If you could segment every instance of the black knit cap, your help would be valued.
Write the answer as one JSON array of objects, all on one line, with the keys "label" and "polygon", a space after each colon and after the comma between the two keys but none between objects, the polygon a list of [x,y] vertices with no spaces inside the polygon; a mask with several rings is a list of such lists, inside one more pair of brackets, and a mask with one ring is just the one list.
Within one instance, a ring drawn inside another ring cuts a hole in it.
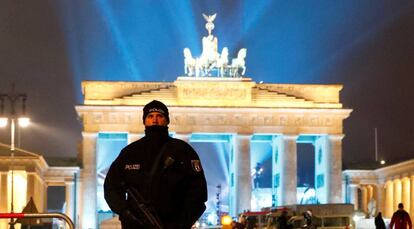
[{"label": "black knit cap", "polygon": [[149,113],[150,114],[152,112],[158,112],[164,115],[168,123],[170,122],[169,118],[169,114],[167,106],[163,103],[159,101],[155,100],[152,101],[144,106],[143,111],[143,120],[145,123],[145,119]]}]

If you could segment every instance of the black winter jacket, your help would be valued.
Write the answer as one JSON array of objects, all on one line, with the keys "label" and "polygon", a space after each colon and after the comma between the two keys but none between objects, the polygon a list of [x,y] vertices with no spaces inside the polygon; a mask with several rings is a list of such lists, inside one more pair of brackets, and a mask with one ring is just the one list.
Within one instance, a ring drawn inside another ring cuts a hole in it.
[{"label": "black winter jacket", "polygon": [[[107,202],[112,211],[121,215],[120,219],[124,229],[131,228],[146,228],[143,226],[137,227],[137,224],[130,224],[126,219],[122,219],[122,213],[126,208],[134,212],[133,202],[126,197],[126,187],[134,187],[148,202],[148,204],[160,218],[165,228],[172,229],[184,229],[191,228],[192,224],[201,216],[205,209],[205,202],[207,199],[207,190],[205,177],[197,154],[190,145],[181,140],[169,137],[167,127],[156,126],[146,127],[146,135],[139,140],[130,144],[123,149],[117,158],[112,164],[107,174],[104,185],[104,195]],[[158,158],[158,162],[152,176],[150,176],[153,165]],[[138,218],[143,216],[136,214]],[[158,156],[161,152],[162,156]]]}]

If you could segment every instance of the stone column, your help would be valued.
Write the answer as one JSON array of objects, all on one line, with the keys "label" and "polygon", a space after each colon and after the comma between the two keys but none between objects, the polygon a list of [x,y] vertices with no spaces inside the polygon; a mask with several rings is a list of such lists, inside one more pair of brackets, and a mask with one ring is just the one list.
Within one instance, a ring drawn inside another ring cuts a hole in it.
[{"label": "stone column", "polygon": [[326,155],[327,157],[327,172],[326,176],[327,190],[327,197],[328,203],[342,203],[341,199],[342,195],[341,180],[342,182],[342,141],[343,135],[328,135],[328,145],[327,149],[328,151]]},{"label": "stone column", "polygon": [[410,201],[410,213],[411,219],[413,219],[414,221],[414,174],[410,176],[410,191],[411,189],[410,194],[411,192]]},{"label": "stone column", "polygon": [[281,135],[280,138],[281,138],[279,142],[280,146],[278,148],[280,149],[279,153],[280,167],[280,205],[291,205],[297,203],[297,149],[296,142],[298,135]]},{"label": "stone column", "polygon": [[75,200],[74,199],[74,182],[72,181],[65,181],[65,199],[66,205],[65,214],[72,219],[73,222],[74,220],[74,208],[73,204]]},{"label": "stone column", "polygon": [[370,199],[373,199],[374,195],[374,190],[372,185],[367,185],[367,200],[368,202],[372,200]]},{"label": "stone column", "polygon": [[235,173],[234,177],[235,191],[235,198],[236,202],[235,205],[236,213],[240,213],[243,211],[251,208],[251,197],[252,189],[251,185],[250,150],[250,143],[251,135],[235,135],[235,145],[234,149],[235,157],[234,156],[235,164]]},{"label": "stone column", "polygon": [[47,209],[47,189],[48,187],[45,181],[40,180],[36,183],[39,185],[37,189],[39,190],[38,192],[43,194],[39,200],[38,210],[43,209],[41,210],[46,211]]},{"label": "stone column", "polygon": [[375,197],[377,204],[377,212],[383,212],[384,214],[384,198],[384,184],[377,184],[376,187],[376,199]]},{"label": "stone column", "polygon": [[404,209],[408,212],[410,212],[410,192],[410,179],[407,177],[405,177],[401,179],[402,192],[401,193],[401,201],[404,205]]},{"label": "stone column", "polygon": [[362,201],[361,205],[361,209],[365,214],[367,211],[367,206],[368,200],[367,202],[368,197],[368,193],[367,188],[365,185],[361,187],[361,195],[362,195],[361,199]]},{"label": "stone column", "polygon": [[85,229],[95,229],[97,226],[97,184],[96,161],[96,149],[97,133],[92,133],[82,132],[83,139],[82,146],[82,158],[83,168],[81,171],[82,188],[80,208],[81,207],[79,216],[81,217],[80,222],[80,228]]},{"label": "stone column", "polygon": [[[8,188],[7,171],[5,172],[1,172],[0,170],[0,212],[9,212],[9,205],[7,195],[8,197]],[[0,220],[0,228],[9,228],[8,225],[9,219],[4,219]]]},{"label": "stone column", "polygon": [[[65,201],[66,205],[65,210],[65,214],[74,222],[75,217],[74,214],[74,182],[72,181],[65,181]],[[66,223],[66,227],[68,228],[68,226]]]},{"label": "stone column", "polygon": [[35,174],[30,174],[30,172],[27,176],[27,187],[26,200],[30,201],[30,198],[34,198],[33,199],[36,205],[36,207],[38,207],[38,203],[36,203],[36,198],[34,197],[39,195],[36,195],[35,184]]},{"label": "stone column", "polygon": [[393,182],[393,188],[394,192],[393,201],[394,199],[392,208],[395,210],[397,209],[398,204],[402,202],[402,187],[401,180],[399,179],[394,179]]},{"label": "stone column", "polygon": [[393,190],[394,188],[392,180],[390,180],[386,182],[385,187],[385,205],[384,209],[385,209],[384,213],[384,217],[390,218],[392,216],[394,207],[394,194]]},{"label": "stone column", "polygon": [[351,184],[349,185],[350,191],[350,203],[354,204],[354,209],[357,210],[358,210],[359,206],[358,199],[358,190],[359,186],[356,184]]}]

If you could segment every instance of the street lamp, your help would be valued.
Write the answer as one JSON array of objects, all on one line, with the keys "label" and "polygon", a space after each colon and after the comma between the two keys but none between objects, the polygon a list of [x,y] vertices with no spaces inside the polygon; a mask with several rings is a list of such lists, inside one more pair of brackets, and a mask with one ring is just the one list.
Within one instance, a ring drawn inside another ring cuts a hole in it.
[{"label": "street lamp", "polygon": [[[16,119],[20,127],[27,127],[30,123],[30,119],[26,115],[26,103],[27,95],[22,93],[15,93],[15,88],[13,83],[11,93],[4,94],[0,92],[0,127],[6,127],[10,119],[11,141],[10,142],[11,160],[11,213],[15,212],[14,211],[14,157],[15,145],[15,141]],[[5,108],[5,101],[10,103],[9,115],[7,117],[5,114],[6,109]],[[13,218],[11,218],[9,223],[10,229],[14,229],[15,222]],[[21,105],[20,116],[16,110],[16,105],[19,101]]]}]

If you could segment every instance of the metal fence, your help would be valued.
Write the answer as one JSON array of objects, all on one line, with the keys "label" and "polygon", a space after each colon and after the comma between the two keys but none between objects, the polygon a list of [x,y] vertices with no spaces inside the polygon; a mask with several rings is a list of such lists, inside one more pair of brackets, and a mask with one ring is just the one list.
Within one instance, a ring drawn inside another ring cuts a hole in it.
[{"label": "metal fence", "polygon": [[0,213],[0,220],[1,218],[18,219],[39,218],[58,218],[62,219],[68,224],[69,228],[70,229],[75,229],[75,227],[72,221],[69,217],[64,214],[56,212],[57,213]]}]

